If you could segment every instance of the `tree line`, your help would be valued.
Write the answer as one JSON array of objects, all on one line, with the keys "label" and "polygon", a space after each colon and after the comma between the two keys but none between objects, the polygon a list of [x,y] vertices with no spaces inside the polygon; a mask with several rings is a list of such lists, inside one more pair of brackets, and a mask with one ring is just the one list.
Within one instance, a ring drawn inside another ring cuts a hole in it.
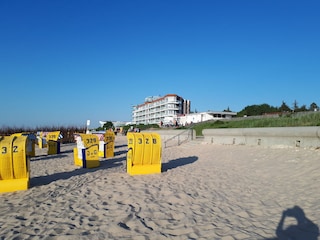
[{"label": "tree line", "polygon": [[283,100],[282,103],[279,107],[275,107],[268,104],[252,105],[247,106],[239,112],[237,114],[238,117],[249,116],[255,116],[269,114],[285,114],[293,112],[299,112],[314,111],[318,111],[319,109],[318,105],[315,102],[311,103],[309,107],[305,105],[299,106],[298,105],[297,101],[294,101],[293,106],[291,109]]}]

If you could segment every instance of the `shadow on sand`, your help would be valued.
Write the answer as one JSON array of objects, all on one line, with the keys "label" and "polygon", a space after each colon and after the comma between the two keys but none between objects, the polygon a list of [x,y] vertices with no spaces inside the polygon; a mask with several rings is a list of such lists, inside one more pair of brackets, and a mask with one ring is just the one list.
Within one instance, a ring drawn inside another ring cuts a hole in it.
[{"label": "shadow on sand", "polygon": [[[299,206],[295,206],[292,208],[290,208],[284,211],[283,212],[280,220],[277,227],[276,232],[276,237],[274,238],[268,238],[264,240],[318,240],[319,232],[319,227],[314,223],[306,217],[304,212]],[[291,225],[285,228],[284,229],[285,224],[285,220],[287,217],[291,217],[296,219],[297,224],[295,225]]]},{"label": "shadow on sand", "polygon": [[115,149],[125,147],[127,147],[127,144],[122,144],[124,145],[117,145],[116,144]]},{"label": "shadow on sand", "polygon": [[30,158],[31,161],[36,161],[49,160],[57,158],[69,157],[69,155],[65,154],[65,152],[62,153],[50,155],[46,154],[40,155],[35,156]]},{"label": "shadow on sand", "polygon": [[199,159],[198,158],[197,156],[189,156],[191,157],[180,158],[172,160],[166,163],[163,163],[162,166],[162,172],[165,172],[171,169],[183,166],[189,164],[191,164]]},{"label": "shadow on sand", "polygon": [[100,161],[100,166],[96,168],[90,168],[92,169],[86,168],[79,168],[69,172],[61,172],[50,175],[35,177],[31,178],[30,181],[30,187],[32,187],[50,184],[52,182],[59,180],[63,180],[68,179],[74,176],[81,175],[85,174],[89,172],[93,172],[101,170],[106,169],[122,166],[122,161],[124,161],[127,159],[124,157],[119,157],[121,158],[117,158],[108,160]]},{"label": "shadow on sand", "polygon": [[123,151],[114,152],[114,155],[117,156],[124,154],[127,154],[128,151],[126,150],[121,150]]}]

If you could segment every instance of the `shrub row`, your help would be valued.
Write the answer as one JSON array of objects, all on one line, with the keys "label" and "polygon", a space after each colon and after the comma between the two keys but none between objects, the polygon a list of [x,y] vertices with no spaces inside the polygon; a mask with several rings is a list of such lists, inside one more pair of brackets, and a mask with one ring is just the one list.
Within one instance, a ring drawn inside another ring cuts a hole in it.
[{"label": "shrub row", "polygon": [[74,133],[85,133],[87,128],[83,127],[57,127],[51,126],[53,127],[30,128],[16,127],[4,127],[0,128],[0,136],[10,136],[11,134],[24,132],[28,133],[32,133],[36,134],[36,133],[41,131],[48,132],[56,131],[60,131],[63,137],[61,140],[62,143],[73,143],[74,141]]}]

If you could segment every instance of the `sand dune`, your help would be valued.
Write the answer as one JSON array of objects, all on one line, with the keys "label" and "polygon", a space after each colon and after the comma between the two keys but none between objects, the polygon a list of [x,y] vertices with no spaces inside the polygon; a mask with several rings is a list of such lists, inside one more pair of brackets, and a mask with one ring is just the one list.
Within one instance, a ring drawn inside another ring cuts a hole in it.
[{"label": "sand dune", "polygon": [[[37,149],[37,156],[31,159],[31,186],[28,191],[0,194],[0,239],[165,239],[281,239],[293,233],[298,239],[318,239],[320,220],[320,193],[319,189],[320,163],[320,150],[285,149],[239,146],[211,145],[194,142],[186,143],[182,145],[163,149],[162,161],[163,173],[153,175],[129,176],[126,172],[126,137],[116,136],[115,158],[102,159],[100,168],[93,169],[83,169],[74,165],[72,149],[76,145],[70,144],[62,145],[61,154],[46,156],[46,149]],[[283,212],[287,214],[282,228],[276,231]],[[305,221],[297,228],[297,219]],[[306,218],[298,212],[297,208],[303,211]],[[300,207],[286,211],[295,206]],[[283,230],[291,225],[291,229]]]}]

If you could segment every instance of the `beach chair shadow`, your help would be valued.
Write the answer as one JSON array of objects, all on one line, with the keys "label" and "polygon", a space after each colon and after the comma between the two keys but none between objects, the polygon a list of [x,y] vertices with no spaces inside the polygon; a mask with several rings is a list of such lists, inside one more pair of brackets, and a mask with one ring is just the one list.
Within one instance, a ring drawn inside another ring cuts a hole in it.
[{"label": "beach chair shadow", "polygon": [[122,144],[124,145],[116,145],[115,148],[118,148],[127,147],[127,144]]},{"label": "beach chair shadow", "polygon": [[71,149],[67,150],[61,151],[61,153],[73,153],[73,149]]},{"label": "beach chair shadow", "polygon": [[30,180],[30,188],[38,186],[46,185],[58,180],[65,180],[70,178],[74,176],[86,174],[86,173],[91,172],[99,171],[111,168],[123,166],[123,165],[120,161],[124,161],[120,159],[115,159],[115,161],[102,161],[99,167],[95,168],[79,168],[72,171],[66,172],[61,172],[43,176],[33,177]]},{"label": "beach chair shadow", "polygon": [[48,155],[47,153],[43,154],[39,154],[35,156],[31,157],[31,159],[29,160],[33,161],[48,160],[57,158],[68,157],[68,154],[73,153],[73,149],[64,149],[60,151],[60,153],[52,155]]},{"label": "beach chair shadow", "polygon": [[180,158],[172,160],[166,163],[163,163],[162,166],[162,172],[165,172],[171,169],[183,166],[189,164],[191,164],[198,160],[198,157],[196,156],[189,156],[191,157]]},{"label": "beach chair shadow", "polygon": [[63,153],[59,153],[61,154],[49,155],[48,154],[40,155],[30,158],[32,159],[29,160],[34,161],[40,161],[44,160],[44,161],[53,159],[58,158],[68,157],[68,155]]},{"label": "beach chair shadow", "polygon": [[114,153],[116,157],[117,156],[124,154],[127,154],[128,151],[126,150],[121,150],[123,151],[119,151]]},{"label": "beach chair shadow", "polygon": [[[276,237],[274,238],[268,238],[264,240],[286,240],[290,239],[301,240],[318,240],[319,234],[319,227],[314,223],[306,217],[304,211],[299,206],[295,206],[292,208],[290,208],[284,211],[283,212],[280,220],[277,227],[276,232]],[[295,225],[291,225],[285,228],[284,229],[285,221],[286,217],[291,217],[296,219],[297,224]]]},{"label": "beach chair shadow", "polygon": [[126,161],[126,157],[124,156],[122,157],[115,158],[117,157],[110,158],[106,158],[101,160],[100,162],[100,166],[109,168],[109,165],[114,165],[112,164],[119,163],[125,161]]}]

